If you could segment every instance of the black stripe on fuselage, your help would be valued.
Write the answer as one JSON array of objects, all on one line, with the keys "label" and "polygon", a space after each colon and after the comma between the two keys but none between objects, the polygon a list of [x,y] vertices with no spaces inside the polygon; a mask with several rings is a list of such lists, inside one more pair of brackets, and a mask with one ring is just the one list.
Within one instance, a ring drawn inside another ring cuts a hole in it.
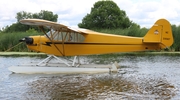
[{"label": "black stripe on fuselage", "polygon": [[124,44],[110,43],[91,43],[77,42],[63,42],[65,43],[59,42],[52,42],[54,43],[50,42],[45,42],[47,43],[42,45],[52,46],[50,45],[53,44],[73,44],[71,45],[76,44],[89,45],[141,45],[139,44]]}]

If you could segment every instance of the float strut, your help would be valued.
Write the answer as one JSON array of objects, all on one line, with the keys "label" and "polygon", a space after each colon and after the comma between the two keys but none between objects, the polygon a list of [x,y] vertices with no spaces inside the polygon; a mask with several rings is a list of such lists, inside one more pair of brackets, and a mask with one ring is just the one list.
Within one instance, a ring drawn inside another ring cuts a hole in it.
[{"label": "float strut", "polygon": [[61,63],[63,63],[68,66],[72,66],[69,64],[65,61],[64,61],[57,57],[53,55],[48,55],[48,57],[43,60],[36,65],[37,66],[39,66],[43,63],[47,63],[53,58],[54,58]]}]

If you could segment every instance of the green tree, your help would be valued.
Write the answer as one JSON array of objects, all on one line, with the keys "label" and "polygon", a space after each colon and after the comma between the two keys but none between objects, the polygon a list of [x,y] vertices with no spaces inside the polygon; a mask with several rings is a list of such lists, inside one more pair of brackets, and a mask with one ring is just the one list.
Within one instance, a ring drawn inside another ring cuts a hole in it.
[{"label": "green tree", "polygon": [[18,22],[23,19],[33,18],[32,17],[32,13],[27,12],[23,11],[17,13],[15,18],[17,19],[17,23]]},{"label": "green tree", "polygon": [[30,29],[33,29],[38,30],[38,28],[33,26],[25,25],[24,25],[18,22],[21,21],[19,20],[31,18],[42,19],[52,21],[57,22],[58,15],[57,14],[53,14],[53,12],[49,11],[42,10],[38,13],[33,13],[35,14],[28,12],[22,11],[17,13],[16,17],[15,17],[17,20],[18,21],[10,26],[6,26],[3,31],[4,32],[15,32],[22,31],[26,31]]},{"label": "green tree", "polygon": [[53,12],[44,10],[41,10],[40,13],[36,13],[32,15],[33,18],[42,19],[52,21],[57,22],[58,15],[57,14],[53,14]]},{"label": "green tree", "polygon": [[58,15],[57,14],[53,14],[53,12],[44,10],[42,10],[38,13],[33,13],[35,14],[28,12],[22,11],[17,13],[16,17],[17,21],[18,22],[23,19],[34,18],[38,19],[42,19],[52,21],[57,22]]},{"label": "green tree", "polygon": [[129,27],[128,31],[129,30],[126,35],[129,36],[138,36],[136,37],[140,36],[140,26],[138,24],[134,23],[131,23],[133,24]]},{"label": "green tree", "polygon": [[174,39],[174,42],[172,46],[171,45],[171,49],[174,49],[176,51],[180,51],[180,40],[179,42],[180,38],[180,34],[179,36],[180,32],[180,24],[179,26],[173,25],[171,25],[173,35]]},{"label": "green tree", "polygon": [[132,23],[126,15],[126,12],[122,10],[120,10],[120,9],[117,5],[117,4],[110,0],[104,0],[106,1],[102,0],[104,1],[99,1],[95,3],[93,7],[92,6],[90,14],[88,14],[82,19],[82,23],[79,23],[78,26],[82,28],[94,29],[95,28],[106,28],[110,29],[119,28],[128,28]]}]

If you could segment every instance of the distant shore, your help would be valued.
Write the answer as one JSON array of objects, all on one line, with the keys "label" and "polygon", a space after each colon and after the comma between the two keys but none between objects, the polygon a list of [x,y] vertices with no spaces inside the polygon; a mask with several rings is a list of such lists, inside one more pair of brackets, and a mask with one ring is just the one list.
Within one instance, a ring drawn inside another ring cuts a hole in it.
[{"label": "distant shore", "polygon": [[[129,52],[125,53],[127,52],[123,53],[116,53],[106,54],[109,55],[138,55],[136,56],[141,55],[180,55],[180,52],[166,52],[162,51],[164,52]],[[45,56],[48,55],[44,53],[30,52],[0,52],[0,56]]]}]

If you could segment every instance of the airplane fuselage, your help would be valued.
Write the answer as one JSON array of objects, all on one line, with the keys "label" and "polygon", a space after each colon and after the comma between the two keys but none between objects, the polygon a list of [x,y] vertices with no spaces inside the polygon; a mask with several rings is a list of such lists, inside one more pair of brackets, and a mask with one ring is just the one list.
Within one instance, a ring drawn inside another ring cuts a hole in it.
[{"label": "airplane fuselage", "polygon": [[[110,53],[125,52],[142,51],[155,50],[159,50],[161,49],[170,47],[173,43],[174,42],[170,23],[166,20],[164,19],[160,19],[155,22],[155,23],[146,34],[144,37],[134,37],[118,35],[109,34],[96,32],[91,30],[78,28],[79,29],[73,29],[64,25],[54,22],[44,20],[36,19],[27,19],[19,21],[21,22],[21,23],[29,25],[38,25],[45,35],[43,36],[31,36],[24,39],[21,41],[25,41],[29,49],[39,52],[43,52],[49,54],[60,56],[74,56],[81,55],[102,54]],[[43,29],[43,27],[47,27],[47,28],[51,29],[47,34]]]},{"label": "airplane fuselage", "polygon": [[161,49],[159,44],[149,43],[143,43],[143,38],[136,37],[132,37],[116,35],[95,33],[90,33],[92,34],[84,35],[84,40],[82,41],[49,41],[49,39],[45,36],[34,36],[30,37],[33,38],[35,43],[27,45],[29,49],[35,50],[36,51],[43,52],[49,54],[55,54],[58,56],[69,56],[82,55],[101,54],[110,53],[125,52],[140,51],[153,50],[157,50]]}]

